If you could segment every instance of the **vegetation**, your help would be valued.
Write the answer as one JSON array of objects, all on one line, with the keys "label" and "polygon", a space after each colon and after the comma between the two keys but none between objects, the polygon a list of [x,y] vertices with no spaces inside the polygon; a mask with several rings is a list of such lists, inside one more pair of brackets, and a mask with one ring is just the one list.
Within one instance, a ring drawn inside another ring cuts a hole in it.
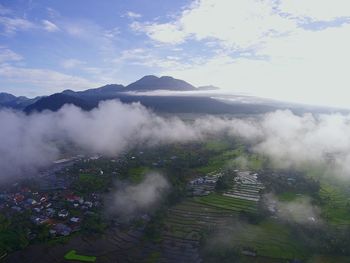
[{"label": "vegetation", "polygon": [[75,250],[70,250],[69,253],[68,251],[64,257],[65,260],[71,260],[85,262],[94,262],[96,261],[96,257],[94,256],[79,255]]},{"label": "vegetation", "polygon": [[[140,245],[129,241],[131,245],[147,247],[144,259],[148,262],[161,262],[164,256],[160,248],[165,244],[176,252],[172,254],[178,257],[187,253],[193,255],[203,257],[204,262],[259,262],[258,258],[264,258],[265,262],[282,262],[293,259],[308,260],[314,258],[327,263],[330,256],[342,256],[339,262],[350,257],[349,245],[350,241],[350,196],[349,185],[330,180],[326,177],[316,175],[321,169],[309,170],[280,170],[271,168],[266,157],[250,152],[249,146],[236,141],[225,138],[189,144],[177,144],[152,148],[135,148],[118,159],[104,158],[77,163],[57,176],[70,179],[70,191],[89,200],[91,193],[102,196],[112,190],[115,181],[137,184],[141,182],[145,174],[152,171],[159,171],[166,176],[171,186],[167,196],[163,198],[161,204],[154,213],[149,213],[144,219],[138,218],[129,222],[118,222],[118,219],[107,219],[103,213],[103,204],[98,208],[91,209],[84,217],[77,235],[85,233],[88,240],[92,234],[101,234],[114,227],[121,229],[120,235],[124,235],[130,229],[139,231],[142,235]],[[241,171],[251,170],[258,173],[258,177],[265,188],[261,189],[250,185],[241,187],[242,195],[256,192],[260,198],[266,193],[273,193],[281,203],[294,202],[300,198],[307,197],[320,212],[320,225],[305,224],[289,221],[279,217],[278,213],[269,211],[263,201],[240,198],[234,195],[222,195],[238,186],[234,179],[237,169]],[[24,212],[11,216],[0,214],[0,258],[7,253],[22,249],[32,243],[38,243],[54,245],[53,239],[49,236],[47,224],[39,225],[33,224],[31,218],[32,214]],[[205,196],[187,197],[189,181],[198,178],[203,178],[210,172],[219,172],[223,175],[216,182],[215,190]],[[73,250],[65,254],[65,259],[89,262],[94,262],[96,257],[79,255]],[[84,212],[73,210],[69,202],[63,200],[59,203],[70,212],[70,216],[82,216]],[[23,183],[35,189],[39,187],[35,182],[28,181]],[[65,237],[59,237],[55,240],[70,241]],[[223,236],[219,233],[224,233],[224,238],[217,242],[217,238]]]},{"label": "vegetation", "polygon": [[219,177],[216,183],[215,189],[220,192],[227,190],[232,188],[235,176],[236,176],[235,172],[230,170],[225,170],[227,171],[224,171],[221,177]]},{"label": "vegetation", "polygon": [[242,211],[255,212],[257,211],[256,204],[255,202],[237,198],[227,197],[220,194],[210,194],[210,195],[202,197],[196,197],[194,200],[199,203],[208,205],[223,209],[239,212]]}]

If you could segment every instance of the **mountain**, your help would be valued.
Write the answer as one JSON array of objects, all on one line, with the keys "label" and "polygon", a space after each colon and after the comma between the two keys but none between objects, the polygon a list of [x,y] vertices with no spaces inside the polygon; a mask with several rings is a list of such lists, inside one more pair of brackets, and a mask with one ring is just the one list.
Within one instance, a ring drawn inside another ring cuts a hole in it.
[{"label": "mountain", "polygon": [[13,101],[16,100],[17,97],[11,94],[7,93],[0,93],[0,104],[5,104]]},{"label": "mountain", "polygon": [[[199,96],[194,93],[191,95],[185,94],[174,96],[139,95],[138,91],[150,91],[160,89],[164,89],[180,91],[195,90],[211,90],[217,87],[209,86],[205,86],[197,88],[182,80],[164,76],[160,77],[151,76],[146,76],[135,82],[125,87],[123,85],[111,84],[96,88],[83,91],[76,91],[68,90],[45,97],[39,97],[31,99],[24,97],[19,97],[6,93],[0,93],[0,107],[8,107],[23,110],[28,113],[35,111],[39,112],[45,110],[58,111],[64,104],[72,104],[84,110],[90,110],[96,107],[103,100],[117,99],[125,103],[139,102],[146,107],[158,112],[177,113],[195,113],[218,114],[252,114],[268,112],[278,109],[289,109],[298,114],[311,111],[318,112],[329,112],[329,109],[317,108],[307,108],[302,105],[291,105],[279,102],[274,102],[264,99],[256,99],[248,97],[244,98],[241,96],[226,96],[221,95],[216,97]],[[124,91],[136,91],[136,93],[128,93]]]},{"label": "mountain", "polygon": [[220,90],[220,88],[212,85],[208,85],[206,86],[201,86],[196,89],[202,91],[216,90]]},{"label": "mountain", "polygon": [[152,75],[148,75],[126,86],[125,91],[144,91],[161,90],[184,91],[196,90],[196,87],[183,80],[176,79],[172,77],[166,76],[159,77]]},{"label": "mountain", "polygon": [[123,91],[126,88],[122,85],[116,84],[110,84],[97,88],[90,89],[83,91],[78,91],[66,90],[61,93],[64,94],[71,96],[107,96],[114,95],[119,92]]},{"label": "mountain", "polygon": [[90,110],[98,105],[96,104],[98,103],[91,103],[87,101],[80,98],[61,93],[58,93],[51,95],[40,99],[34,103],[26,107],[24,110],[26,113],[30,113],[35,111],[40,112],[44,110],[48,110],[55,111],[59,110],[63,105],[68,104],[72,104],[84,110]]},{"label": "mountain", "polygon": [[32,98],[32,99],[22,96],[17,97],[11,94],[7,93],[0,93],[0,108],[3,107],[18,109],[22,110],[23,109],[29,105],[35,102],[40,99],[40,97]]},{"label": "mountain", "polygon": [[65,94],[59,93],[46,97],[42,98],[35,103],[26,107],[24,111],[27,113],[38,112],[45,110],[58,111],[64,104],[72,104],[85,110],[90,110],[96,107],[100,101],[111,99],[117,99],[124,103],[128,103],[139,102],[146,107],[158,112],[173,113],[194,113],[217,114],[252,114],[268,112],[278,108],[265,105],[243,104],[239,103],[235,104],[228,104],[212,98],[199,96],[140,96],[132,95],[121,92],[112,97],[88,96],[77,97]]}]

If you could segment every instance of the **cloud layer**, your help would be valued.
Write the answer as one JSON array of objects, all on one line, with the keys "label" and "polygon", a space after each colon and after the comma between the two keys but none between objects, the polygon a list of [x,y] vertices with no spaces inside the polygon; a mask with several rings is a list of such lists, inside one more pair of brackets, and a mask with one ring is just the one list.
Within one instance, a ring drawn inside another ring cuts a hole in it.
[{"label": "cloud layer", "polygon": [[278,168],[301,168],[311,164],[322,165],[326,163],[338,174],[347,176],[350,172],[350,117],[338,114],[316,116],[309,114],[298,116],[289,111],[277,111],[255,118],[242,119],[207,116],[199,118],[190,122],[185,122],[175,117],[166,119],[155,114],[138,103],[124,104],[117,101],[106,101],[101,103],[99,107],[89,112],[85,112],[74,106],[68,104],[57,112],[46,112],[27,115],[23,113],[9,110],[0,110],[0,124],[0,164],[1,178],[26,173],[48,164],[60,156],[60,149],[74,147],[88,153],[98,153],[109,156],[114,156],[136,145],[151,146],[160,144],[203,140],[209,135],[219,136],[224,134],[234,137],[239,137],[247,141],[255,152],[268,156]]}]

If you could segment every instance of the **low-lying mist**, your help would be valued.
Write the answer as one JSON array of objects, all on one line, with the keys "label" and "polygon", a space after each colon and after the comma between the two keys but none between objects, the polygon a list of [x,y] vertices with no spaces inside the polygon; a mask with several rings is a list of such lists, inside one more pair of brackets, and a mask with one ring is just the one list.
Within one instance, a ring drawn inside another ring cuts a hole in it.
[{"label": "low-lying mist", "polygon": [[100,103],[99,107],[88,112],[82,110],[72,105],[66,105],[56,112],[49,111],[27,115],[18,111],[0,109],[0,178],[28,173],[49,164],[59,157],[62,148],[76,147],[87,153],[97,153],[109,156],[115,156],[131,147],[139,145],[153,145],[178,142],[185,142],[205,139],[209,135],[220,135],[224,134],[242,138],[251,144],[253,151],[268,156],[277,167],[284,168],[293,167],[297,168],[310,163],[322,164],[326,161],[333,164],[335,171],[339,174],[347,175],[350,171],[350,116],[337,114],[316,116],[311,114],[299,116],[287,110],[273,112],[252,118],[243,119],[222,117],[206,116],[197,119],[191,122],[185,122],[178,118],[166,118],[158,116],[138,103],[126,104],[114,100]]},{"label": "low-lying mist", "polygon": [[264,202],[267,206],[278,218],[292,223],[305,224],[315,224],[319,225],[322,224],[320,213],[321,213],[320,208],[312,204],[311,199],[306,196],[301,196],[293,200],[289,201],[281,201],[272,194],[265,194],[264,197]]},{"label": "low-lying mist", "polygon": [[170,187],[169,183],[165,177],[159,173],[154,172],[146,174],[143,180],[138,184],[128,184],[122,183],[118,185],[116,191],[111,194],[108,199],[111,205],[107,205],[108,209],[108,213],[111,215],[117,215],[122,219],[127,220],[132,218],[143,213],[147,213],[157,208],[157,206],[162,200],[165,196]]}]

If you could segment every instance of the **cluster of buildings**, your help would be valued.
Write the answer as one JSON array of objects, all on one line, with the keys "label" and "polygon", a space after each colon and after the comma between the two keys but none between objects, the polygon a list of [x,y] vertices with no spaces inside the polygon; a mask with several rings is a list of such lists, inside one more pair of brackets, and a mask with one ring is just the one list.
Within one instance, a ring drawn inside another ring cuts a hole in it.
[{"label": "cluster of buildings", "polygon": [[219,180],[217,179],[223,175],[220,173],[215,172],[213,173],[209,173],[208,175],[201,177],[196,178],[190,181],[188,185],[188,189],[189,195],[194,196],[204,196],[208,195],[215,190],[216,182]]},{"label": "cluster of buildings", "polygon": [[[100,206],[100,196],[94,193],[90,194],[88,199],[73,194],[67,190],[51,192],[43,191],[33,191],[28,187],[14,187],[13,190],[4,191],[0,193],[0,212],[6,216],[10,217],[14,216],[18,213],[27,213],[29,216],[32,223],[36,225],[41,225],[45,224],[49,226],[49,231],[52,236],[66,236],[75,231],[78,231],[85,216],[92,212],[93,207]],[[29,233],[33,239],[35,237],[35,233]]]}]

